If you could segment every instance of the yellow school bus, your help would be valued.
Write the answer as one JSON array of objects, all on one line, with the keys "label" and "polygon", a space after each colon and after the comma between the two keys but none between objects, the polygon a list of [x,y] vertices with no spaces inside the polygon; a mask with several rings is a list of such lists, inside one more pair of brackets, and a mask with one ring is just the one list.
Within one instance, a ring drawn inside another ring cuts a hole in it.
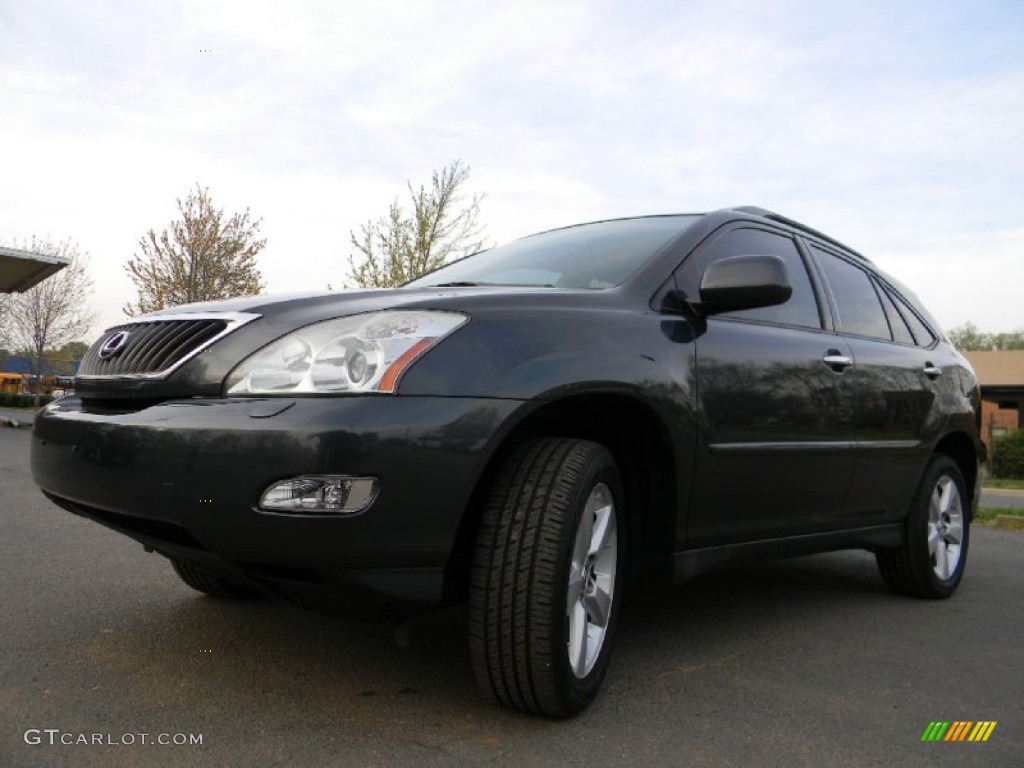
[{"label": "yellow school bus", "polygon": [[0,392],[5,393],[17,393],[21,391],[22,374],[14,373],[0,373]]}]

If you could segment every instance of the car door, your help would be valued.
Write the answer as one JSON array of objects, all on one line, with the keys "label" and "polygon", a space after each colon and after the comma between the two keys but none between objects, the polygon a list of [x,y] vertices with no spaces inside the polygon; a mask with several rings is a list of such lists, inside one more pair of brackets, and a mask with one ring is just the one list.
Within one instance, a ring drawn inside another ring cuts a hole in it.
[{"label": "car door", "polygon": [[847,343],[827,330],[818,276],[811,271],[791,234],[742,224],[726,230],[688,257],[677,274],[677,283],[687,296],[697,296],[702,272],[713,261],[738,255],[771,254],[783,258],[793,289],[792,297],[782,305],[710,316],[697,336],[695,374],[701,426],[689,513],[685,526],[677,532],[689,548],[800,534],[833,527],[843,515],[852,475],[855,431],[852,394],[845,377],[853,358]]},{"label": "car door", "polygon": [[937,339],[903,301],[854,258],[813,243],[809,248],[827,283],[837,331],[847,338],[855,363],[848,372],[848,379],[856,390],[856,417],[858,448],[849,503],[851,515],[862,519],[865,524],[895,519],[905,512],[920,474],[913,467],[924,464],[928,451],[926,428],[943,372],[935,362],[932,346]]}]

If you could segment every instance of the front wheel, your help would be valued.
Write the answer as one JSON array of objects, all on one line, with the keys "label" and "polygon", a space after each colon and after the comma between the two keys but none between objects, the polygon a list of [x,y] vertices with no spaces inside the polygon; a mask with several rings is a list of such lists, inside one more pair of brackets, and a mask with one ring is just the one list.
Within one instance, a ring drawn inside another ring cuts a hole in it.
[{"label": "front wheel", "polygon": [[485,505],[471,571],[469,615],[472,660],[479,685],[503,703],[519,710],[554,717],[566,717],[581,711],[594,699],[604,678],[621,601],[624,550],[621,482],[614,458],[603,446],[583,439],[545,438],[522,445],[511,455],[499,473]]},{"label": "front wheel", "polygon": [[956,463],[946,455],[935,455],[928,466],[905,522],[902,544],[896,548],[879,551],[876,556],[880,573],[889,587],[899,593],[928,598],[946,598],[954,592],[962,578],[968,553],[970,508],[963,475]]}]

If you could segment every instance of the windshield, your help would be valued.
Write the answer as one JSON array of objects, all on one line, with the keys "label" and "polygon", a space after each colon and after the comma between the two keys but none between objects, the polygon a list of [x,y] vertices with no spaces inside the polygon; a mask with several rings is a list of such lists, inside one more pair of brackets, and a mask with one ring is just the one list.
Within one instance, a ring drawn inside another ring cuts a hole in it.
[{"label": "windshield", "polygon": [[587,289],[605,289],[619,285],[666,244],[700,217],[693,215],[675,215],[606,221],[555,230],[527,237],[475,254],[407,283],[405,287],[476,285],[508,285]]}]

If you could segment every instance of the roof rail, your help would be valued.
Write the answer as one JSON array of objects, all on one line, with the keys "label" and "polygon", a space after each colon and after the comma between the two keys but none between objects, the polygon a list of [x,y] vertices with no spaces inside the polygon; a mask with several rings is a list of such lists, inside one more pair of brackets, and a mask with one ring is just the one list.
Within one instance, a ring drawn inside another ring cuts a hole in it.
[{"label": "roof rail", "polygon": [[728,210],[765,218],[774,222],[781,223],[819,238],[848,252],[869,264],[873,263],[867,257],[832,237],[790,218],[758,206],[739,206]]}]

